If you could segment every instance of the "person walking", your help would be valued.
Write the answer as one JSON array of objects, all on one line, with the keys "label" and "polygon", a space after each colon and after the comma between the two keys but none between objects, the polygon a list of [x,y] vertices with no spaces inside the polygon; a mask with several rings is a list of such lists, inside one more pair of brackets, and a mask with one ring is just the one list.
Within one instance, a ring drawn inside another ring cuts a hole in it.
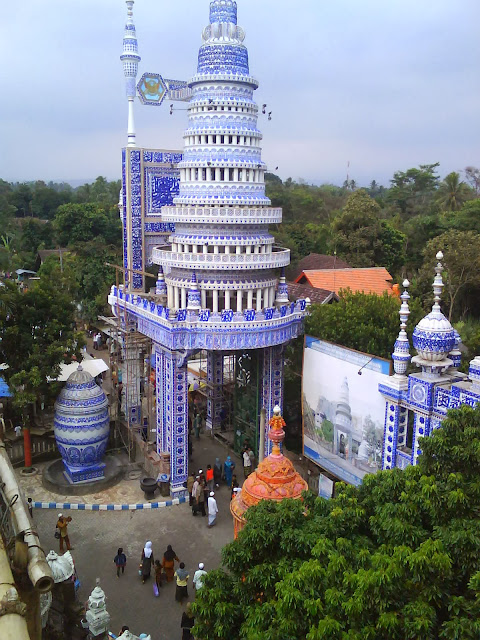
[{"label": "person walking", "polygon": [[242,455],[243,459],[244,475],[245,479],[250,475],[252,467],[252,462],[248,452],[248,448],[247,446],[244,450]]},{"label": "person walking", "polygon": [[187,479],[187,490],[189,494],[189,506],[192,507],[193,503],[193,499],[192,492],[195,481],[195,477],[194,476],[191,472]]},{"label": "person walking", "polygon": [[193,485],[192,490],[192,515],[196,517],[198,510],[197,493],[200,482],[200,478],[201,477],[197,476]]},{"label": "person walking", "polygon": [[173,549],[171,545],[168,545],[167,549],[163,556],[162,562],[162,566],[165,572],[167,582],[173,581],[174,575],[174,567],[175,561],[179,562],[179,559]]},{"label": "person walking", "polygon": [[233,472],[235,468],[235,464],[232,460],[230,456],[228,456],[224,464],[224,478],[228,486],[231,486]]},{"label": "person walking", "polygon": [[142,581],[143,584],[150,578],[151,570],[154,559],[152,545],[152,541],[147,541],[144,548],[142,552],[141,564],[140,565]]},{"label": "person walking", "polygon": [[163,576],[163,569],[162,565],[158,559],[156,559],[154,564],[155,578],[155,584],[157,588],[157,593],[162,586]]},{"label": "person walking", "polygon": [[196,492],[196,498],[197,512],[201,511],[203,517],[207,516],[206,515],[205,508],[205,499],[204,486],[203,481],[199,480]]},{"label": "person walking", "polygon": [[182,640],[194,640],[191,630],[194,625],[194,617],[191,608],[191,603],[187,603],[185,612],[183,612],[181,622],[182,636]]},{"label": "person walking", "polygon": [[210,464],[208,465],[207,466],[206,473],[206,477],[207,487],[209,491],[213,491],[214,487],[214,472]]},{"label": "person walking", "polygon": [[194,589],[198,592],[203,586],[204,582],[204,579],[207,574],[207,573],[204,568],[205,567],[204,563],[199,563],[198,568],[198,569],[195,573],[193,579],[193,585]]},{"label": "person walking", "polygon": [[56,527],[59,531],[60,535],[59,541],[60,545],[60,553],[63,553],[64,549],[64,545],[66,545],[66,550],[72,550],[68,534],[68,525],[73,519],[69,516],[64,518],[63,514],[58,514],[58,519]]},{"label": "person walking", "polygon": [[196,412],[194,418],[193,423],[193,427],[196,440],[200,439],[201,418],[200,412]]},{"label": "person walking", "polygon": [[219,488],[222,477],[222,465],[220,460],[217,456],[214,466],[213,470],[214,474],[214,478],[215,488]]},{"label": "person walking", "polygon": [[124,555],[123,548],[118,548],[117,553],[117,554],[114,559],[114,562],[116,566],[117,578],[121,577],[120,576],[120,571],[123,575],[124,573],[127,560],[125,553]]},{"label": "person walking", "polygon": [[178,569],[175,571],[176,583],[176,587],[175,600],[181,604],[184,598],[188,598],[188,583],[189,575],[188,570],[185,569],[185,563],[181,562]]},{"label": "person walking", "polygon": [[216,524],[216,520],[218,512],[218,508],[214,492],[212,491],[208,500],[208,527],[211,528]]}]

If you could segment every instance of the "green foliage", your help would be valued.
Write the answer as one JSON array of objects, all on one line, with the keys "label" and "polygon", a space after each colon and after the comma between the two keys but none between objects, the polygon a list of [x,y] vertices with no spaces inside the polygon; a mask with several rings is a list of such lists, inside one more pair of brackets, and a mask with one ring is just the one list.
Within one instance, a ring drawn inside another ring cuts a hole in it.
[{"label": "green foliage", "polygon": [[413,168],[409,169],[405,172],[400,171],[395,172],[387,198],[387,200],[395,205],[400,211],[403,217],[407,218],[420,213],[424,213],[426,209],[430,206],[435,197],[439,179],[437,172],[439,162],[434,164],[422,165],[418,168]]},{"label": "green foliage", "polygon": [[445,314],[451,320],[460,318],[475,303],[474,313],[478,317],[478,306],[477,299],[480,292],[480,235],[473,231],[463,231],[449,230],[428,242],[424,250],[424,263],[419,272],[418,281],[419,292],[423,293],[424,299],[428,301],[432,299],[431,286],[433,269],[436,263],[436,253],[440,250],[444,253],[443,263],[445,270],[443,274],[444,286]]},{"label": "green foliage", "polygon": [[456,172],[450,172],[440,184],[437,193],[437,202],[443,210],[452,211],[458,211],[466,201],[473,196],[473,192],[466,183],[460,180],[460,175]]},{"label": "green foliage", "polygon": [[53,223],[58,241],[62,247],[75,247],[77,243],[89,242],[100,237],[108,244],[119,244],[121,239],[121,224],[118,215],[118,211],[111,207],[106,209],[98,204],[67,204],[59,207]]},{"label": "green foliage", "polygon": [[[337,304],[323,305],[312,305],[311,314],[306,321],[306,334],[342,345],[363,352],[389,359],[393,350],[393,346],[399,331],[399,314],[400,303],[398,299],[386,293],[382,296],[346,291],[342,291]],[[422,317],[424,313],[418,301],[413,300],[410,306],[411,313],[409,325],[412,329]]]},{"label": "green foliage", "polygon": [[223,549],[223,569],[210,572],[194,604],[195,622],[194,635],[201,640],[332,640],[390,640],[477,639],[480,633],[480,455],[480,409],[463,408],[450,412],[441,429],[422,441],[423,454],[417,465],[403,471],[396,469],[366,476],[360,489],[338,483],[336,497],[328,501],[309,494],[304,494],[304,501],[262,502],[247,512],[247,525],[236,540]]},{"label": "green foliage", "polygon": [[14,392],[13,404],[24,415],[29,414],[32,404],[42,396],[47,398],[55,396],[58,390],[54,384],[48,383],[48,378],[57,378],[62,361],[69,362],[74,354],[78,356],[82,344],[80,335],[74,329],[74,311],[70,295],[56,282],[45,278],[39,281],[25,293],[20,292],[14,284],[7,281],[4,287],[0,288],[0,360],[10,366],[2,373]]},{"label": "green foliage", "polygon": [[392,274],[396,272],[404,262],[405,258],[404,248],[405,244],[405,236],[397,230],[388,222],[379,218],[380,210],[380,205],[361,188],[350,196],[341,214],[333,223],[333,235],[332,244],[339,256],[343,258],[353,267],[385,266]]}]

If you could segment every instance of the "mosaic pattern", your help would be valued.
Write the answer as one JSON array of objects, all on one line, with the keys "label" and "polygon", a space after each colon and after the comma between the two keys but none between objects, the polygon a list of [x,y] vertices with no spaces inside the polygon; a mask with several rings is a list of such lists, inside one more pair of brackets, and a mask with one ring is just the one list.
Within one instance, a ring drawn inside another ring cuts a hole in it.
[{"label": "mosaic pattern", "polygon": [[72,483],[84,482],[90,480],[102,478],[104,465],[102,463],[109,437],[109,422],[108,401],[102,389],[95,382],[90,374],[79,367],[68,379],[55,404],[54,429],[56,442],[64,464],[66,475]]},{"label": "mosaic pattern", "polygon": [[222,420],[223,398],[222,388],[223,382],[223,352],[209,351],[207,355],[207,381],[208,385],[207,392],[207,410],[206,429],[216,431],[220,429]]},{"label": "mosaic pattern", "polygon": [[283,413],[284,377],[284,345],[282,344],[265,349],[263,355],[262,380],[262,407],[266,409],[265,441],[265,455],[269,455],[272,449],[273,443],[267,436],[269,429],[269,424],[272,417],[274,407],[278,405]]},{"label": "mosaic pattern", "polygon": [[237,25],[237,4],[232,0],[213,0],[210,5],[210,23],[220,22],[218,23],[226,22],[230,22]]}]

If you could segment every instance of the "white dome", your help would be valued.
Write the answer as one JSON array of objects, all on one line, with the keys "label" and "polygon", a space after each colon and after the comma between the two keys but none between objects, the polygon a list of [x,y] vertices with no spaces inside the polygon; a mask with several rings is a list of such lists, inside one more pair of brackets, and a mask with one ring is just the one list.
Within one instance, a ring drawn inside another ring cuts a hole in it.
[{"label": "white dome", "polygon": [[426,360],[435,361],[443,360],[454,347],[456,342],[454,330],[451,324],[441,311],[434,309],[418,323],[413,333],[413,345],[420,357]]}]

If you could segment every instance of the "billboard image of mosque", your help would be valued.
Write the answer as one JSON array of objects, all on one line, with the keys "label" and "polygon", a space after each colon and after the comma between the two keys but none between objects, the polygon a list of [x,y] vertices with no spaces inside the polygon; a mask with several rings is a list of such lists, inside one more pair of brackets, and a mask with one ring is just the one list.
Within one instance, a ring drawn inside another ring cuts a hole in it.
[{"label": "billboard image of mosque", "polygon": [[375,472],[381,468],[385,401],[378,391],[378,384],[385,382],[390,372],[390,361],[365,354],[314,338],[306,336],[305,341],[303,373],[303,448],[305,456],[341,480],[359,486],[365,474]]}]

